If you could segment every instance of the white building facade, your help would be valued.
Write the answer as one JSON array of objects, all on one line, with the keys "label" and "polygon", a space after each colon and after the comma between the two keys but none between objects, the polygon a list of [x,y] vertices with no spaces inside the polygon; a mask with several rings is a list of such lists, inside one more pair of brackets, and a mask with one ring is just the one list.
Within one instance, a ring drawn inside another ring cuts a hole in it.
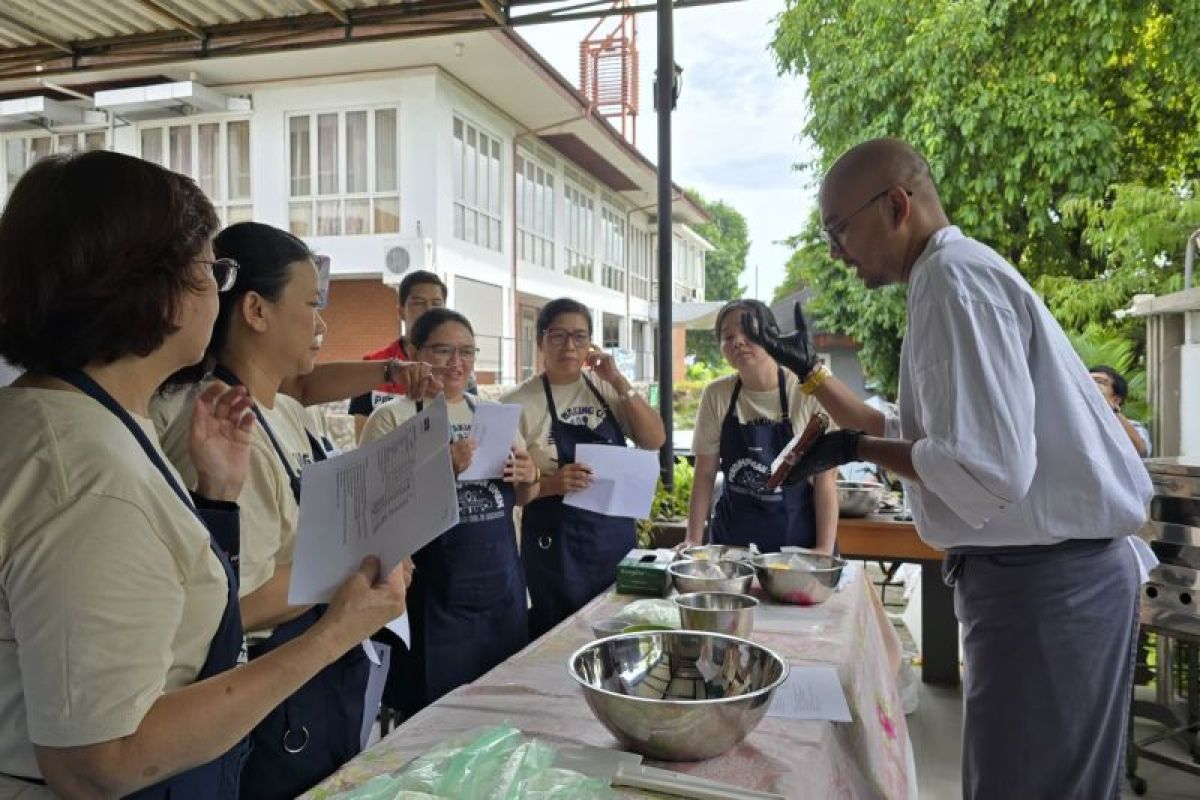
[{"label": "white building facade", "polygon": [[[627,373],[640,380],[653,379],[657,288],[654,168],[604,122],[588,114],[585,101],[511,32],[482,32],[450,37],[195,62],[181,70],[143,75],[113,72],[113,79],[146,84],[106,89],[81,87],[91,99],[60,98],[56,105],[68,109],[65,122],[0,109],[5,197],[30,163],[51,152],[106,148],[151,160],[195,178],[227,223],[251,219],[290,230],[332,261],[329,358],[356,358],[396,337],[395,295],[383,283],[396,284],[405,269],[430,269],[447,282],[450,305],[468,315],[479,337],[481,381],[510,383],[536,372],[535,323],[538,308],[557,296],[575,297],[593,310],[597,343],[622,350]],[[674,300],[704,300],[704,255],[712,247],[691,227],[706,220],[701,210],[682,198],[673,211]]]}]

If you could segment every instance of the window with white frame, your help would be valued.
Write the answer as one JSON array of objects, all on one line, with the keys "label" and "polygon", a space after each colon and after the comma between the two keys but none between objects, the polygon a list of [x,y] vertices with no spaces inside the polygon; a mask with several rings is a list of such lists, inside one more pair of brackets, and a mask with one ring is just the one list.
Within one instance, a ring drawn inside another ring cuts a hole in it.
[{"label": "window with white frame", "polygon": [[592,283],[594,279],[595,244],[594,200],[588,193],[570,181],[564,181],[564,201],[566,232],[565,262],[565,273]]},{"label": "window with white frame", "polygon": [[648,232],[635,226],[631,226],[630,235],[629,270],[630,293],[635,297],[648,300],[651,296],[650,289],[650,265],[652,261],[651,244],[652,240]]},{"label": "window with white frame", "polygon": [[624,292],[626,271],[625,240],[626,234],[625,221],[620,213],[606,204],[601,204],[601,246],[602,284],[608,288]]},{"label": "window with white frame", "polygon": [[141,157],[193,178],[216,208],[224,225],[251,219],[250,120],[237,120],[215,120],[149,125],[140,128],[139,135]]},{"label": "window with white frame", "polygon": [[521,260],[550,269],[554,269],[554,176],[550,169],[541,162],[523,152],[518,152],[515,172],[518,234],[518,255]]},{"label": "window with white frame", "polygon": [[105,149],[107,145],[107,134],[104,130],[54,134],[46,133],[14,136],[5,139],[5,158],[6,192],[10,194],[17,182],[27,169],[42,158],[53,153],[67,153]]},{"label": "window with white frame", "polygon": [[397,233],[400,228],[399,154],[398,109],[394,107],[373,108],[292,114],[288,116],[289,228],[296,236],[325,236]]},{"label": "window with white frame", "polygon": [[452,180],[454,187],[453,234],[455,238],[490,249],[498,251],[502,249],[503,191],[501,147],[499,139],[456,116],[453,120]]}]

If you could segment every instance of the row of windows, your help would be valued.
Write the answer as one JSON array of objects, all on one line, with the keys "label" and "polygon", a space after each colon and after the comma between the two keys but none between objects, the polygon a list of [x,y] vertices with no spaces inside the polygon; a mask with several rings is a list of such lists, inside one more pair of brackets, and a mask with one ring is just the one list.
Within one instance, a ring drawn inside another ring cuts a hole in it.
[{"label": "row of windows", "polygon": [[[398,111],[394,106],[368,109],[291,114],[287,118],[288,204],[289,230],[301,237],[399,233],[400,229],[399,146]],[[250,122],[246,119],[151,125],[139,129],[140,155],[146,159],[192,177],[214,203],[225,225],[252,217]],[[630,294],[648,300],[652,295],[650,233],[627,225],[623,214],[602,201],[597,226],[595,197],[584,179],[569,171],[563,183],[564,273],[592,283],[598,276],[603,287],[624,292],[628,281]],[[502,141],[457,116],[452,130],[453,237],[497,252],[502,249],[504,209]],[[556,174],[542,162],[518,152],[514,169],[518,257],[529,263],[556,270]],[[105,130],[63,134],[40,134],[6,139],[5,168],[9,190],[31,164],[50,153],[100,149],[109,146]],[[681,282],[696,287],[703,272],[703,257],[691,247],[680,251],[675,243]],[[626,238],[631,246],[627,263]]]}]

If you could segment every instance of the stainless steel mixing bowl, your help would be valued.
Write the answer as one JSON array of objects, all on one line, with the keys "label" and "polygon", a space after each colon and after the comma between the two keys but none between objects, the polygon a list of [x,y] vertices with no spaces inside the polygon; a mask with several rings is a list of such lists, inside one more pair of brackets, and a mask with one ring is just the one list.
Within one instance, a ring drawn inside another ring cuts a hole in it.
[{"label": "stainless steel mixing bowl", "polygon": [[774,690],[783,683],[789,672],[787,664],[770,650],[743,639],[706,632],[668,631],[624,634],[593,642],[576,651],[567,662],[570,674],[582,687],[590,710],[626,749],[660,761],[693,761],[716,757],[741,742],[757,725],[768,709]]},{"label": "stainless steel mixing bowl", "polygon": [[754,553],[747,547],[736,546],[732,545],[708,544],[684,548],[680,553],[681,558],[686,559],[716,561],[725,560],[749,562]]},{"label": "stainless steel mixing bowl", "polygon": [[885,489],[884,484],[868,482],[844,481],[838,480],[837,485],[838,504],[840,517],[863,517],[875,512],[879,508]]},{"label": "stainless steel mixing bowl", "polygon": [[[673,563],[667,568],[677,591],[683,594],[697,592],[712,591],[742,594],[748,593],[751,587],[755,570],[749,563],[734,561],[718,561],[682,560]],[[714,576],[718,571],[722,577]]]},{"label": "stainless steel mixing bowl", "polygon": [[778,602],[802,605],[815,605],[823,602],[831,596],[840,579],[846,561],[838,557],[812,552],[787,552],[758,555],[754,558],[753,563],[759,582],[770,598]]},{"label": "stainless steel mixing bowl", "polygon": [[680,612],[682,627],[686,629],[719,633],[745,638],[752,632],[755,610],[760,602],[750,595],[716,592],[700,592],[675,596],[674,601]]}]

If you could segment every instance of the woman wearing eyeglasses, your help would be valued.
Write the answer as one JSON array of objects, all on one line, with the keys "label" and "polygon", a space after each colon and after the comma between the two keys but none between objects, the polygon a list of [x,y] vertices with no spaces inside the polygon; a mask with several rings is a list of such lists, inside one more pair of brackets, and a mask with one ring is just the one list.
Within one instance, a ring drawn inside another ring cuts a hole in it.
[{"label": "woman wearing eyeglasses", "polygon": [[367,566],[343,586],[321,622],[272,655],[235,669],[244,648],[235,569],[229,561],[239,546],[237,501],[249,467],[253,419],[245,390],[215,383],[200,395],[186,432],[196,491],[190,494],[159,448],[148,415],[154,389],[171,373],[202,358],[218,311],[218,291],[229,286],[233,271],[213,257],[210,240],[219,223],[213,207],[193,181],[131,156],[99,151],[41,159],[17,183],[0,220],[0,355],[27,371],[12,386],[0,389],[0,487],[0,738],[0,797],[116,797],[236,800],[247,735],[274,707],[371,631],[403,611],[403,571],[378,584],[378,567]]},{"label": "woman wearing eyeglasses", "polygon": [[663,423],[656,411],[634,392],[630,383],[617,368],[613,358],[592,344],[593,325],[589,309],[574,299],[562,298],[549,302],[538,314],[537,343],[545,369],[503,398],[503,402],[522,405],[521,432],[540,475],[522,515],[522,555],[531,599],[530,634],[536,638],[570,615],[614,582],[617,562],[636,545],[634,519],[611,517],[563,504],[564,495],[590,486],[592,475],[586,463],[576,463],[575,452],[577,444],[600,444],[625,447],[627,432],[639,448],[656,449],[665,441]]},{"label": "woman wearing eyeglasses", "polygon": [[[246,222],[227,227],[214,239],[214,254],[239,264],[233,288],[223,294],[204,363],[175,377],[174,381],[196,380],[209,367],[212,373],[199,387],[214,379],[248,389],[257,423],[252,439],[248,476],[238,499],[242,512],[240,574],[241,607],[251,662],[266,656],[319,625],[327,606],[290,606],[287,600],[299,513],[300,476],[306,464],[325,458],[324,450],[306,428],[305,410],[297,401],[279,391],[286,378],[311,373],[326,327],[320,315],[317,270],[307,245],[289,233],[265,224]],[[252,749],[242,775],[243,796],[260,800],[296,797],[360,752],[369,661],[363,647],[352,648],[273,710],[252,734]],[[163,435],[164,448],[184,477],[190,480],[195,471],[187,449],[190,408],[185,408]],[[376,372],[378,365],[355,361],[356,368]]]},{"label": "woman wearing eyeglasses", "polygon": [[[488,480],[456,481],[460,522],[414,554],[413,580],[408,601],[412,648],[394,660],[388,693],[408,717],[460,685],[471,682],[529,642],[525,583],[512,522],[517,490],[525,492],[536,476],[535,466],[523,447],[516,443],[502,477]],[[456,476],[469,467],[477,443],[470,436],[476,407],[485,401],[465,392],[474,370],[477,349],[472,325],[462,314],[442,307],[426,310],[408,334],[420,362],[431,364],[442,380],[450,419],[452,465]],[[372,413],[363,430],[363,443],[382,438],[423,409],[423,401],[400,397],[381,406]]]}]

